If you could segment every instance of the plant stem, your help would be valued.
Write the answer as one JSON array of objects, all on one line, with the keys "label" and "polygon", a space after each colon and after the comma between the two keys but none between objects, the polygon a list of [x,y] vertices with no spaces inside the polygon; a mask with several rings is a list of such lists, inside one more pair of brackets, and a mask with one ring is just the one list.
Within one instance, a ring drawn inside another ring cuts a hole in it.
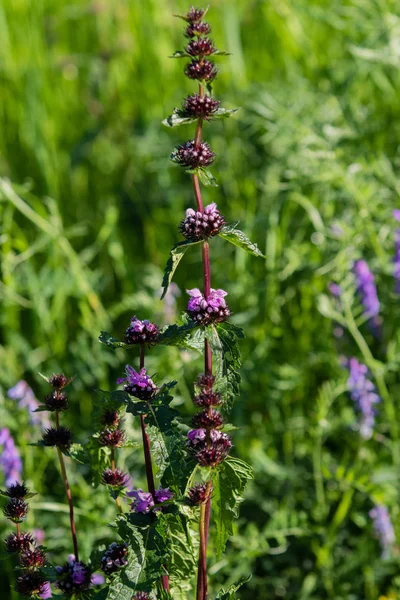
[{"label": "plant stem", "polygon": [[[208,536],[211,508],[211,493],[209,493],[205,504],[201,506],[200,519],[200,540],[197,587],[197,600],[206,600],[208,593],[207,568],[207,552]],[[202,245],[203,278],[204,286],[204,297],[206,301],[210,293],[211,285],[211,276],[209,246],[208,242],[204,241]],[[208,340],[205,340],[204,351],[204,363],[205,375],[212,376],[212,352]],[[199,179],[197,174],[193,174],[192,179],[198,212],[204,212],[204,206],[201,194]],[[202,135],[202,119],[198,118],[195,137],[195,146],[199,147]],[[204,97],[204,87],[199,83],[199,96]],[[207,486],[211,485],[211,480]]]},{"label": "plant stem", "polygon": [[18,540],[20,537],[21,531],[20,527],[20,523],[16,523],[17,535]]},{"label": "plant stem", "polygon": [[[150,444],[150,440],[146,430],[146,426],[145,419],[147,415],[140,415],[143,445],[145,464],[146,474],[148,489],[155,501],[155,487]],[[140,369],[144,368],[145,360],[145,348],[144,344],[140,344]],[[162,576],[162,586],[165,591],[169,591],[170,590],[168,573]]]},{"label": "plant stem", "polygon": [[[114,447],[111,447],[111,468],[113,472],[116,470],[115,450]],[[116,505],[119,513],[122,514],[123,514],[123,512],[119,496],[118,495],[115,499]]]},{"label": "plant stem", "polygon": [[79,561],[79,557],[77,537],[76,528],[74,518],[74,513],[72,497],[71,491],[70,489],[66,471],[64,459],[63,455],[59,447],[57,447],[57,452],[60,464],[61,471],[66,493],[69,506],[70,519],[70,523],[75,559],[77,561]]}]

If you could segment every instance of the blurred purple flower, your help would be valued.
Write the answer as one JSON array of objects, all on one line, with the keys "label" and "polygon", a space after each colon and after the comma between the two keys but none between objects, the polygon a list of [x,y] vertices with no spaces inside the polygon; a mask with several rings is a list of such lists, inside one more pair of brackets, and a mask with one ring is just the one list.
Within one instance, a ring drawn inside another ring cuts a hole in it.
[{"label": "blurred purple flower", "polygon": [[393,527],[387,507],[383,505],[376,505],[369,513],[369,515],[372,519],[375,532],[380,542],[382,550],[382,558],[389,558],[391,551],[396,539]]},{"label": "blurred purple flower", "polygon": [[361,436],[365,439],[370,439],[372,435],[375,422],[376,411],[374,405],[380,402],[380,398],[376,392],[375,386],[368,378],[368,368],[363,364],[359,363],[357,359],[353,357],[349,359],[347,366],[350,374],[348,381],[348,385],[351,397],[361,415],[360,432]]},{"label": "blurred purple flower", "polygon": [[330,292],[335,298],[339,298],[341,296],[342,292],[341,287],[337,284],[333,282],[330,282],[328,286],[328,288]]},{"label": "blurred purple flower", "polygon": [[369,324],[372,332],[376,337],[380,337],[380,328],[381,322],[379,315],[380,303],[378,299],[374,276],[365,260],[359,260],[354,262],[353,270],[356,280],[356,287],[357,293],[361,302],[364,307],[364,316],[369,319]]},{"label": "blurred purple flower", "polygon": [[102,574],[96,573],[94,573],[91,577],[91,581],[92,585],[101,585],[105,582],[105,578]]},{"label": "blurred purple flower", "polygon": [[20,456],[10,432],[7,428],[2,428],[0,431],[0,446],[4,446],[0,456],[0,467],[4,473],[5,481],[5,485],[9,486],[14,483],[21,480],[22,468],[22,462]]},{"label": "blurred purple flower", "polygon": [[50,582],[46,582],[44,585],[43,590],[39,595],[43,600],[45,600],[52,597],[52,593],[51,589]]},{"label": "blurred purple flower", "polygon": [[169,500],[173,498],[173,492],[171,492],[169,488],[162,488],[160,487],[159,489],[155,491],[155,500],[159,503],[161,503]]},{"label": "blurred purple flower", "polygon": [[154,505],[154,501],[151,493],[145,492],[141,489],[133,490],[127,494],[130,497],[134,498],[131,508],[136,512],[148,513]]},{"label": "blurred purple flower", "polygon": [[32,425],[41,425],[43,429],[50,427],[50,421],[44,412],[35,413],[34,411],[38,408],[39,404],[35,396],[33,391],[26,381],[20,379],[17,384],[8,390],[8,397],[11,399],[18,400],[18,406],[22,409],[28,409],[29,413],[29,419]]}]

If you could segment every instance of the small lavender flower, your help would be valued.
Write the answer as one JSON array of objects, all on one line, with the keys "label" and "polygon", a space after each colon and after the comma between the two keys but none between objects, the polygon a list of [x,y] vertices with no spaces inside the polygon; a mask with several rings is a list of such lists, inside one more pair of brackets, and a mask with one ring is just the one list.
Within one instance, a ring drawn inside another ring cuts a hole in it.
[{"label": "small lavender flower", "polygon": [[20,456],[10,432],[7,428],[0,429],[0,446],[4,446],[0,458],[0,467],[4,474],[6,487],[21,479],[22,468],[22,464]]},{"label": "small lavender flower", "polygon": [[380,402],[380,398],[376,392],[375,386],[368,378],[368,368],[353,357],[348,360],[348,367],[350,375],[348,381],[348,385],[351,397],[355,404],[361,415],[360,432],[364,439],[370,439],[372,435],[375,422],[376,411],[374,405]]},{"label": "small lavender flower", "polygon": [[148,513],[152,509],[154,505],[154,501],[151,493],[145,492],[141,489],[133,490],[126,495],[134,499],[130,509],[134,510],[137,513]]},{"label": "small lavender flower", "polygon": [[330,282],[328,286],[328,288],[333,297],[338,298],[340,298],[342,291],[341,287],[337,284],[333,282]]},{"label": "small lavender flower", "polygon": [[44,428],[50,426],[50,422],[46,415],[42,412],[33,412],[38,408],[39,404],[35,396],[33,391],[26,381],[21,380],[17,382],[18,383],[7,391],[8,397],[14,400],[18,400],[18,404],[19,408],[29,411],[29,420],[32,425],[40,425]]},{"label": "small lavender flower", "polygon": [[197,241],[209,237],[213,237],[219,233],[225,223],[223,216],[219,212],[215,203],[212,203],[204,208],[204,212],[196,211],[191,208],[187,209],[185,219],[181,222],[180,227],[181,232],[188,240]]},{"label": "small lavender flower", "polygon": [[64,593],[70,595],[81,592],[90,588],[92,583],[92,573],[90,568],[85,563],[78,561],[76,561],[74,556],[70,555],[67,562],[62,566],[56,566],[57,578],[55,585]]},{"label": "small lavender flower", "polygon": [[127,377],[118,379],[117,384],[125,383],[124,390],[129,394],[140,399],[147,400],[151,399],[155,394],[158,389],[148,374],[146,372],[146,368],[142,368],[139,373],[135,371],[135,369],[129,365],[126,365],[126,373]]},{"label": "small lavender flower", "polygon": [[354,263],[353,270],[356,280],[356,287],[359,298],[365,310],[364,314],[369,320],[369,322],[372,333],[378,337],[380,334],[380,320],[379,315],[380,303],[378,299],[374,276],[365,260],[359,260]]},{"label": "small lavender flower", "polygon": [[160,487],[159,489],[155,491],[155,499],[157,503],[162,503],[164,502],[172,499],[174,495],[169,488],[162,488]]},{"label": "small lavender flower", "polygon": [[48,581],[44,583],[42,590],[39,595],[42,600],[46,600],[52,597],[52,594],[50,582],[49,583]]},{"label": "small lavender flower", "polygon": [[159,335],[159,330],[157,326],[153,323],[148,320],[139,320],[135,315],[131,320],[130,326],[127,328],[126,333],[125,339],[128,344],[140,344],[144,343],[149,345],[156,343],[157,339]]},{"label": "small lavender flower", "polygon": [[188,303],[187,311],[190,317],[200,325],[209,325],[210,323],[221,322],[225,321],[230,315],[230,311],[226,303],[224,298],[228,293],[221,289],[216,290],[212,289],[206,301],[201,291],[197,288],[191,290],[187,290],[187,292],[191,298]]},{"label": "small lavender flower", "polygon": [[101,570],[108,575],[119,570],[123,567],[127,565],[127,561],[128,549],[126,543],[119,544],[114,541],[107,549],[103,555],[101,559]]},{"label": "small lavender flower", "polygon": [[383,505],[377,505],[369,512],[369,516],[373,519],[373,524],[375,532],[380,541],[382,552],[382,557],[387,558],[389,557],[393,546],[396,540],[393,527],[387,507]]},{"label": "small lavender flower", "polygon": [[188,167],[194,169],[201,167],[206,167],[212,164],[215,159],[215,153],[211,151],[210,147],[207,142],[200,142],[197,146],[194,140],[190,140],[177,147],[171,154],[171,160],[184,167]]}]

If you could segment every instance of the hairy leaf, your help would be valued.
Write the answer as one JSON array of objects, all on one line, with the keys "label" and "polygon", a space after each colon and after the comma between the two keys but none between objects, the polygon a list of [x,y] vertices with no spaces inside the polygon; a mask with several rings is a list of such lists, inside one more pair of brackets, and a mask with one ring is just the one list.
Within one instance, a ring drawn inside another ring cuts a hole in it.
[{"label": "hairy leaf", "polygon": [[172,248],[170,252],[170,256],[168,260],[165,268],[164,275],[162,283],[163,290],[161,298],[162,300],[164,298],[170,284],[172,280],[174,274],[178,266],[180,261],[189,247],[196,245],[200,243],[200,241],[194,241],[186,240],[179,243]]},{"label": "hairy leaf", "polygon": [[158,339],[158,344],[182,347],[188,347],[188,341],[190,337],[198,335],[198,325],[193,321],[190,318],[186,313],[183,313],[176,324],[165,327],[161,332],[160,336]]},{"label": "hairy leaf", "polygon": [[236,595],[236,591],[238,590],[246,583],[251,579],[251,576],[243,576],[242,578],[230,586],[227,590],[221,589],[217,595],[215,600],[235,600],[237,596]]},{"label": "hairy leaf", "polygon": [[227,225],[223,227],[219,235],[221,237],[232,244],[246,251],[254,256],[261,257],[265,258],[265,257],[256,244],[250,241],[250,239],[240,230],[236,229],[232,226]]},{"label": "hairy leaf", "polygon": [[216,538],[215,547],[217,559],[221,556],[225,548],[228,537],[233,533],[233,524],[238,515],[238,508],[247,482],[254,476],[251,467],[242,460],[235,458],[229,457],[213,472],[213,487],[212,514],[216,527]]},{"label": "hairy leaf", "polygon": [[204,167],[201,167],[197,169],[197,173],[201,183],[207,187],[218,187],[218,184],[216,179],[208,169]]},{"label": "hairy leaf", "polygon": [[[175,127],[190,124],[195,122],[199,119],[194,116],[189,117],[185,115],[184,110],[177,108],[175,108],[172,114],[162,121],[162,124],[167,127]],[[234,116],[241,108],[231,109],[219,108],[216,112],[211,115],[208,120],[212,121],[216,119],[225,119]]]},{"label": "hairy leaf", "polygon": [[132,346],[112,336],[107,332],[103,331],[102,330],[98,339],[100,343],[102,343],[111,348],[114,349],[121,347],[132,347]]}]

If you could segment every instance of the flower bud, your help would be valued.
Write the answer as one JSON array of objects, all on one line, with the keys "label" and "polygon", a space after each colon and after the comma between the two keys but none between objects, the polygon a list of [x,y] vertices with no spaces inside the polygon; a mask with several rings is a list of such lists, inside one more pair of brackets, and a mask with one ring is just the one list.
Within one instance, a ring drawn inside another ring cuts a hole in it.
[{"label": "flower bud", "polygon": [[9,485],[6,489],[5,495],[6,495],[11,498],[23,498],[29,493],[29,489],[27,487],[23,482],[21,483],[16,482],[13,484]]},{"label": "flower bud", "polygon": [[102,474],[102,484],[107,485],[114,487],[125,487],[130,477],[122,471],[122,470],[118,468],[114,470],[110,469],[105,469]]},{"label": "flower bud", "polygon": [[44,403],[46,407],[49,411],[63,411],[67,410],[69,406],[69,402],[67,397],[65,393],[58,391],[60,390],[55,390],[45,398]]},{"label": "flower bud", "polygon": [[59,390],[60,390],[68,385],[72,380],[72,378],[68,378],[63,374],[53,374],[49,379],[49,383],[54,389]]},{"label": "flower bud", "polygon": [[211,406],[219,406],[222,402],[221,394],[217,392],[202,390],[199,394],[194,397],[194,403],[198,406],[202,406],[206,407]]},{"label": "flower bud", "polygon": [[192,38],[203,35],[208,35],[211,31],[211,25],[207,22],[197,22],[195,23],[189,23],[185,31],[184,35],[188,38]]},{"label": "flower bud", "polygon": [[10,533],[5,540],[4,543],[6,551],[12,553],[19,553],[24,550],[28,550],[34,542],[33,536],[29,533],[20,533],[19,537],[16,533]]},{"label": "flower bud", "polygon": [[120,429],[116,429],[112,430],[107,427],[104,431],[100,432],[98,439],[101,446],[112,447],[118,447],[122,446],[125,441],[125,432]]},{"label": "flower bud", "polygon": [[159,335],[159,331],[158,327],[154,324],[147,320],[140,321],[135,315],[131,320],[130,326],[127,328],[126,333],[125,339],[127,344],[155,344]]},{"label": "flower bud", "polygon": [[210,146],[205,142],[200,142],[197,146],[194,140],[192,141],[188,141],[176,148],[171,155],[171,160],[184,167],[188,167],[194,169],[201,167],[206,167],[212,164],[215,159],[215,153],[211,151]]},{"label": "flower bud", "polygon": [[120,416],[118,411],[117,410],[105,409],[101,415],[99,420],[101,424],[110,428],[117,428],[120,422]]},{"label": "flower bud", "polygon": [[193,427],[208,429],[217,429],[223,425],[223,419],[220,413],[216,410],[212,408],[207,408],[194,416],[192,420]]},{"label": "flower bud", "polygon": [[27,549],[22,552],[20,558],[20,563],[23,568],[34,569],[43,567],[46,561],[46,556],[44,552],[39,548],[32,549]]},{"label": "flower bud", "polygon": [[190,504],[194,506],[204,504],[207,500],[212,491],[212,487],[207,493],[207,484],[198,484],[188,490],[188,497]]},{"label": "flower bud", "polygon": [[179,114],[183,117],[190,118],[196,117],[208,120],[218,109],[220,105],[220,101],[213,98],[207,95],[201,96],[198,93],[187,97],[184,101]]},{"label": "flower bud", "polygon": [[44,575],[39,571],[29,571],[18,577],[15,587],[16,591],[21,594],[28,597],[35,598],[44,592],[48,587],[48,583],[45,579]]},{"label": "flower bud", "polygon": [[214,63],[205,59],[203,60],[194,59],[189,63],[186,66],[184,71],[186,76],[191,79],[209,82],[213,81],[216,77],[218,73],[217,69],[214,64]]},{"label": "flower bud", "polygon": [[225,222],[223,217],[220,214],[215,203],[213,203],[205,207],[204,212],[196,211],[192,209],[188,209],[186,212],[186,218],[180,223],[180,229],[184,237],[192,241],[196,241],[216,236],[221,230]]},{"label": "flower bud", "polygon": [[200,8],[195,8],[191,6],[190,10],[185,14],[183,18],[190,23],[196,23],[202,20],[202,19],[205,15],[207,12],[208,8],[204,9]]},{"label": "flower bud", "polygon": [[203,428],[188,431],[188,446],[192,451],[195,458],[201,466],[210,466],[214,467],[223,461],[228,454],[232,446],[232,443],[228,435],[224,433],[214,429],[208,432]]},{"label": "flower bud", "polygon": [[198,39],[194,39],[189,42],[185,49],[186,53],[194,57],[198,57],[206,56],[210,55],[216,52],[216,48],[213,42],[208,38],[200,38]]},{"label": "flower bud", "polygon": [[119,570],[127,564],[127,559],[128,549],[126,543],[118,544],[114,541],[107,549],[101,559],[101,570],[108,575]]},{"label": "flower bud", "polygon": [[138,591],[132,598],[132,600],[151,600],[151,599],[148,593],[142,591]]},{"label": "flower bud", "polygon": [[15,523],[20,523],[26,516],[28,512],[29,508],[28,504],[24,502],[21,498],[11,498],[3,509],[3,513],[5,517],[9,519]]},{"label": "flower bud", "polygon": [[61,426],[57,428],[50,428],[45,430],[42,440],[45,446],[55,447],[59,447],[62,449],[67,449],[71,446],[72,442],[72,435],[70,430],[67,427]]},{"label": "flower bud", "polygon": [[62,592],[69,595],[89,589],[91,585],[91,575],[92,577],[91,569],[84,563],[75,560],[75,557],[70,556],[69,561],[62,566],[56,567],[57,576],[56,585]]}]

